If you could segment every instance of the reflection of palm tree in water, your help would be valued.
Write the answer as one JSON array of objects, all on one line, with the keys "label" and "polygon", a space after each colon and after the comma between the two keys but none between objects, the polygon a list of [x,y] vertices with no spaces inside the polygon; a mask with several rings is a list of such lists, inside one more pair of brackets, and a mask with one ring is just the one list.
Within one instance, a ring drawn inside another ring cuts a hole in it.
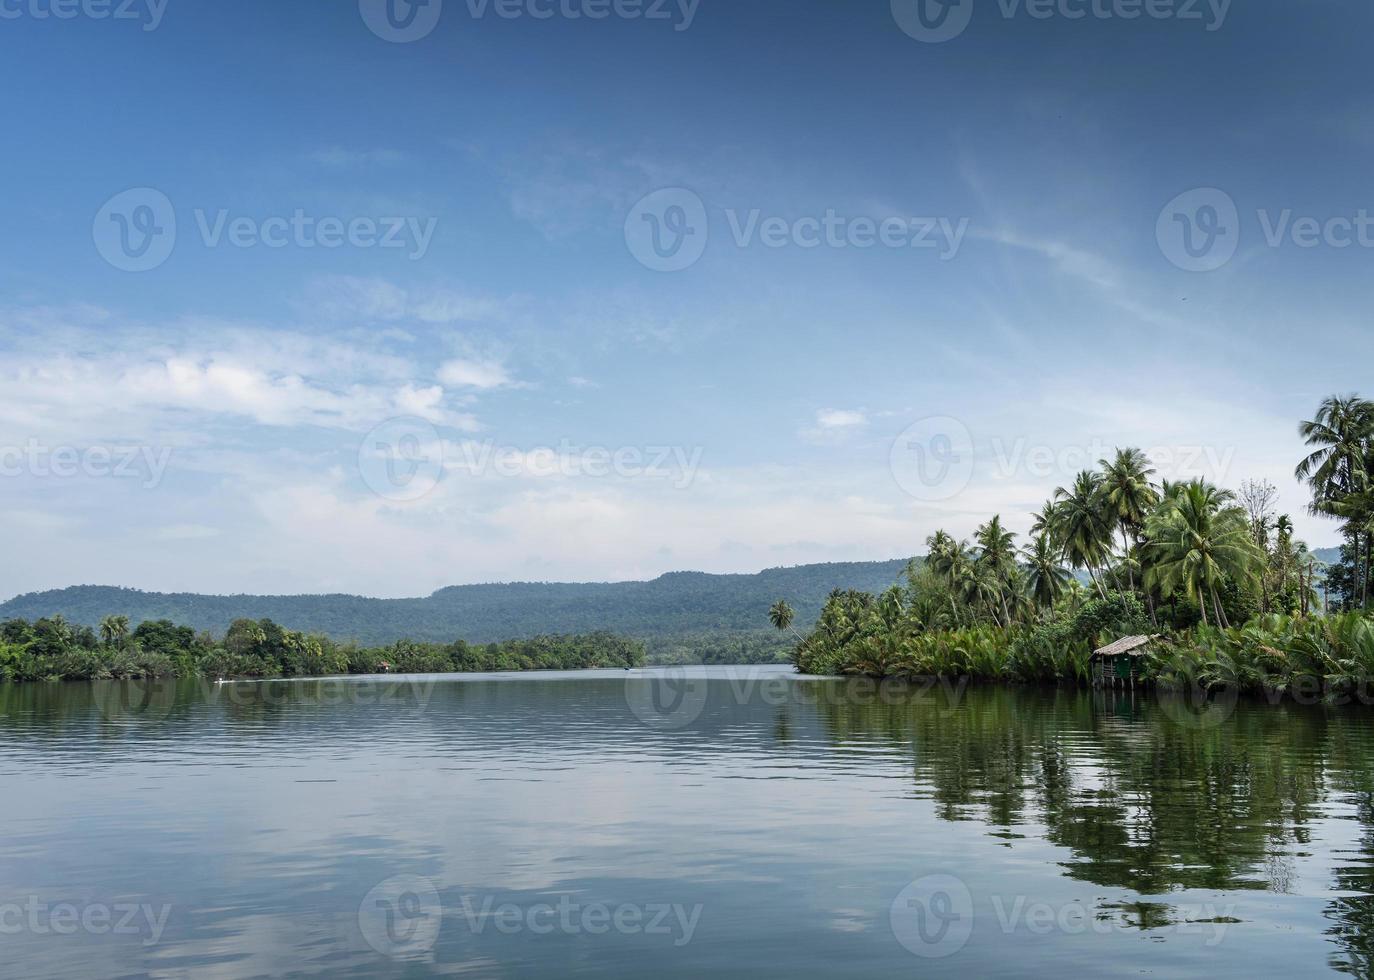
[{"label": "reflection of palm tree in water", "polygon": [[[1153,897],[1180,890],[1290,892],[1296,854],[1309,850],[1318,825],[1335,805],[1354,797],[1361,836],[1353,857],[1335,871],[1334,889],[1350,894],[1327,905],[1330,935],[1346,957],[1332,965],[1363,975],[1374,975],[1374,734],[1363,716],[1243,705],[1226,724],[1211,728],[1184,728],[1168,717],[1151,697],[1122,698],[1119,710],[1108,711],[1082,691],[1045,692],[971,689],[955,710],[932,710],[904,703],[818,702],[822,718],[836,741],[877,741],[910,749],[913,780],[943,820],[984,822],[1013,849],[1027,826],[1042,825],[1045,839],[1070,851],[1062,872],[1072,878]],[[1147,930],[1187,916],[1159,902],[1126,902],[1109,913],[1123,923]]]}]

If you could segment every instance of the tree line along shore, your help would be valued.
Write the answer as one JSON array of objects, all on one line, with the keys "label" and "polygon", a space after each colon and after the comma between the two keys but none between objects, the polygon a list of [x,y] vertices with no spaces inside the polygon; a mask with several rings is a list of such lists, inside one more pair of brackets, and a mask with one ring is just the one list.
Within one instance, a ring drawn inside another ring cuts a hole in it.
[{"label": "tree line along shore", "polygon": [[927,539],[928,557],[909,564],[904,581],[880,594],[841,589],[831,593],[814,628],[804,635],[794,630],[792,608],[784,598],[769,610],[774,627],[794,633],[793,663],[804,673],[889,677],[952,676],[992,681],[1091,684],[1093,650],[1115,639],[1142,634],[1155,638],[1140,660],[1141,680],[1167,687],[1276,693],[1337,700],[1374,687],[1374,618],[1371,614],[1370,576],[1374,523],[1374,404],[1358,396],[1326,398],[1313,419],[1298,426],[1309,450],[1294,472],[1311,489],[1310,513],[1338,522],[1343,543],[1337,563],[1322,563],[1294,534],[1290,516],[1274,512],[1278,491],[1266,481],[1246,480],[1236,492],[1200,480],[1159,482],[1144,452],[1126,447],[1058,489],[1034,516],[1027,543],[1020,545],[997,514],[977,528],[970,543],[938,530]]},{"label": "tree line along shore", "polygon": [[128,616],[106,616],[97,629],[67,622],[61,615],[31,621],[12,619],[0,623],[0,682],[206,676],[221,677],[296,677],[388,673],[449,673],[635,667],[645,663],[644,645],[640,641],[606,633],[538,637],[485,644],[470,644],[460,639],[447,644],[403,640],[382,647],[364,647],[287,629],[268,619],[235,621],[222,637],[164,620],[146,621],[131,629]]}]

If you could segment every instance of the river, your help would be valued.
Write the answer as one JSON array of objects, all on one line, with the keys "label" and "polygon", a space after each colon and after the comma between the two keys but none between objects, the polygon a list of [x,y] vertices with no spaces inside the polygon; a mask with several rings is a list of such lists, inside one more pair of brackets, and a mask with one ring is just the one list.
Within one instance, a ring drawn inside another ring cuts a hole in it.
[{"label": "river", "polygon": [[1243,976],[1369,971],[1374,909],[1374,719],[1366,710],[1161,702],[1144,693],[1028,690],[798,678],[780,667],[287,681],[54,684],[0,687],[0,976],[389,976],[693,978],[703,976],[804,977]]}]

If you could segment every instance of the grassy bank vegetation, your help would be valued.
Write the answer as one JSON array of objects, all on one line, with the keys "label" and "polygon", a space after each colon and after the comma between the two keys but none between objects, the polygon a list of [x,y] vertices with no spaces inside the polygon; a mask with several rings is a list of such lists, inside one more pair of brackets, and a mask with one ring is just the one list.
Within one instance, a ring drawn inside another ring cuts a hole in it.
[{"label": "grassy bank vegetation", "polygon": [[[813,631],[798,638],[792,659],[806,673],[887,676],[954,676],[997,681],[1087,684],[1092,649],[1124,635],[1150,634],[1159,637],[1141,666],[1146,679],[1171,686],[1275,692],[1333,699],[1368,689],[1374,681],[1374,625],[1369,588],[1371,541],[1374,536],[1374,404],[1354,396],[1328,399],[1300,429],[1311,450],[1295,471],[1312,488],[1311,512],[1342,522],[1341,562],[1325,568],[1294,535],[1291,519],[1273,511],[1277,492],[1266,482],[1246,481],[1237,494],[1198,479],[1187,483],[1153,482],[1154,471],[1142,451],[1127,448],[1060,488],[1034,517],[1029,542],[1020,548],[998,515],[977,528],[972,544],[939,530],[928,539],[928,558],[909,567],[906,582],[878,595],[853,590],[832,592]],[[791,630],[793,610],[782,600],[769,613],[776,628]]]},{"label": "grassy bank vegetation", "polygon": [[446,644],[400,641],[384,647],[365,648],[291,630],[268,620],[237,620],[221,638],[164,620],[144,622],[132,630],[126,616],[110,616],[102,620],[99,630],[73,625],[58,616],[31,621],[16,618],[0,623],[0,682],[187,676],[246,677],[290,677],[380,673],[433,673],[639,666],[644,660],[643,643],[606,633],[566,636],[549,636],[487,644],[469,644],[461,640]]}]

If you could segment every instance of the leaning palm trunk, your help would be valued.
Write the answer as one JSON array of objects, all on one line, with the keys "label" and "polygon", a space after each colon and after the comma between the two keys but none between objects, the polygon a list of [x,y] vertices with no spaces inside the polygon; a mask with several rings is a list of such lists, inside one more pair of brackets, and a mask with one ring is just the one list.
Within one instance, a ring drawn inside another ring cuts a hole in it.
[{"label": "leaning palm trunk", "polygon": [[1230,625],[1224,613],[1224,610],[1220,603],[1218,594],[1214,586],[1209,586],[1214,610],[1219,624],[1224,628],[1230,629]]}]

